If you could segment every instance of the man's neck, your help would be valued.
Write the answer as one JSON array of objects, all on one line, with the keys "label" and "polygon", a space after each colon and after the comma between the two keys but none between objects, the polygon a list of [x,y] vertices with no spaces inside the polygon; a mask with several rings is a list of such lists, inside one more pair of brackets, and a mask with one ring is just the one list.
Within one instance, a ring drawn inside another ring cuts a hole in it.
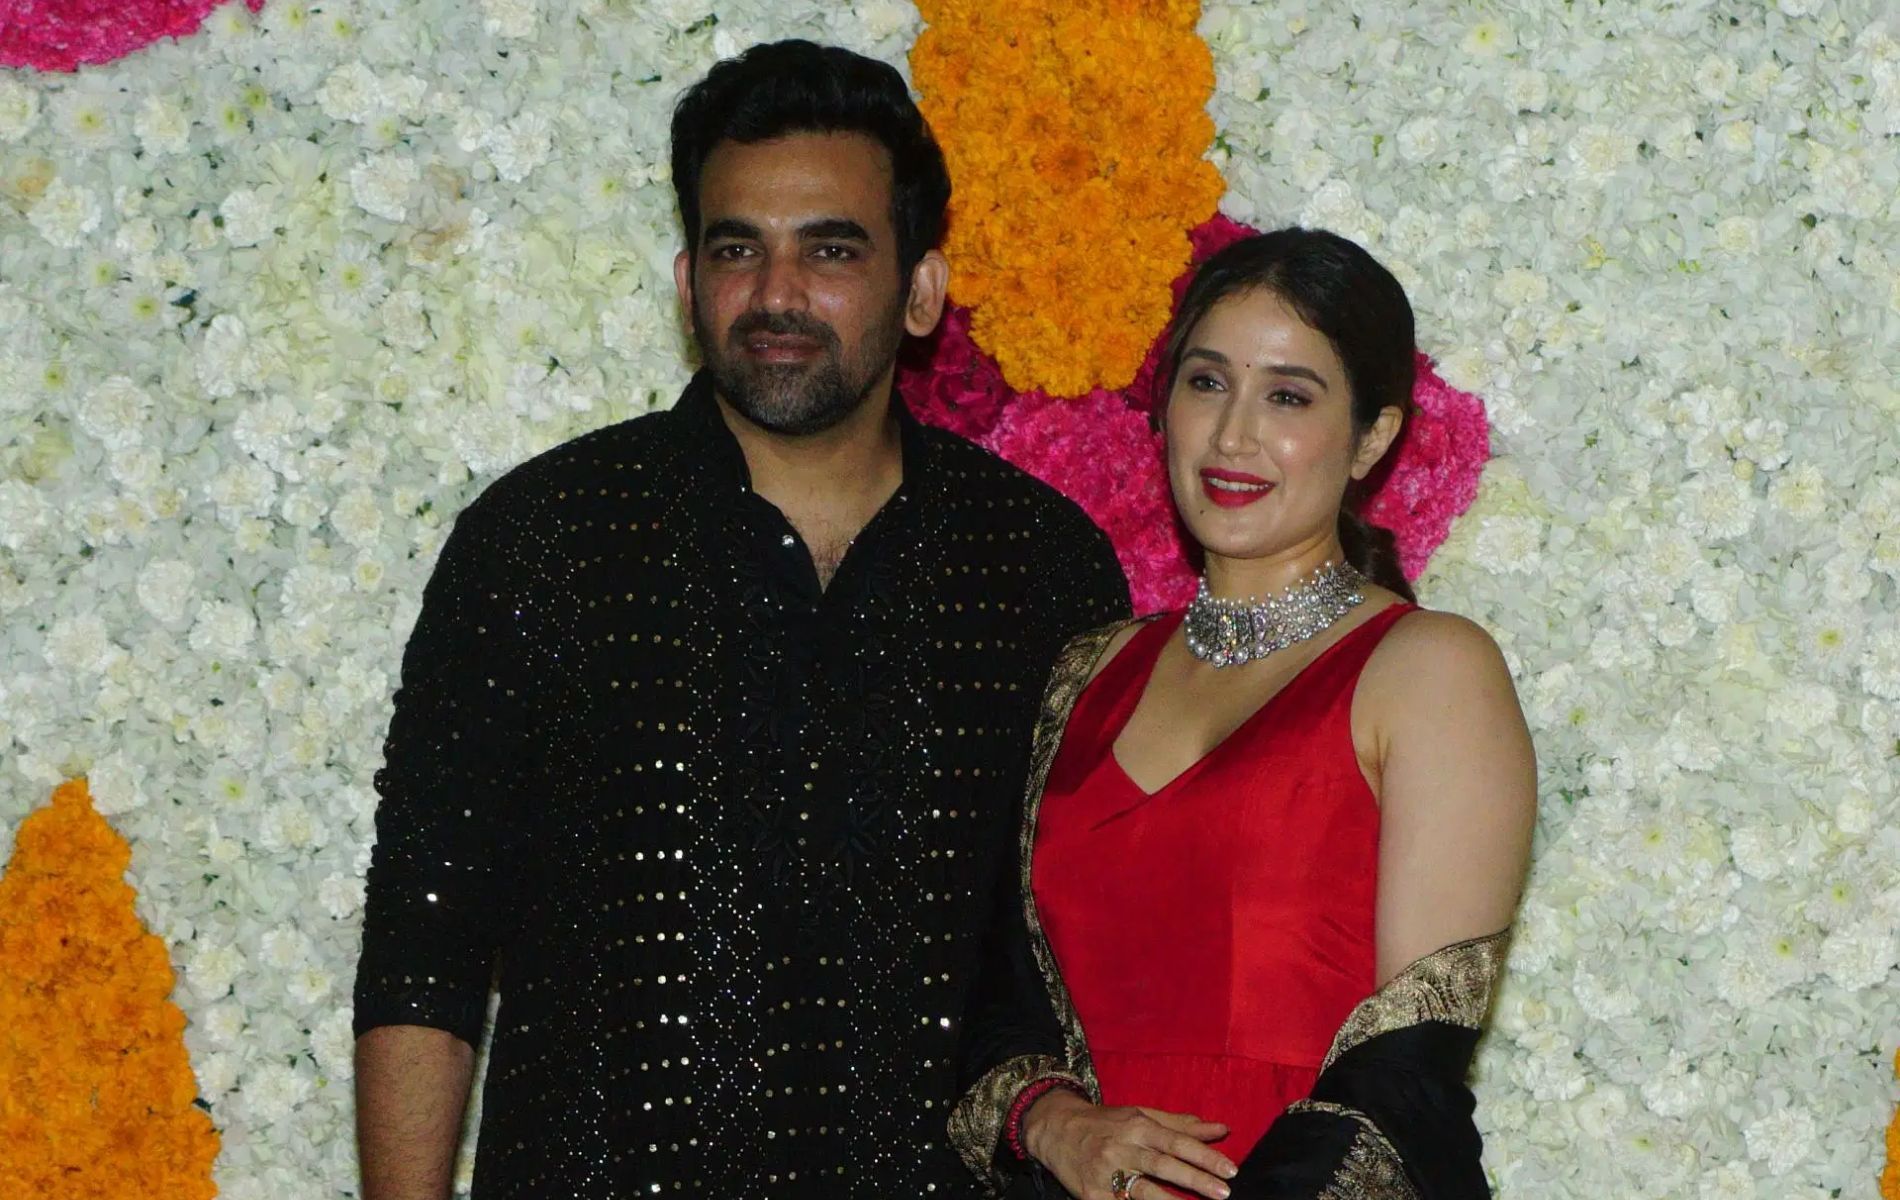
[{"label": "man's neck", "polygon": [[751,422],[715,393],[721,416],[738,442],[750,474],[752,491],[778,508],[806,541],[822,584],[827,582],[853,539],[903,482],[902,438],[892,389],[887,387],[836,426],[817,434],[790,436],[774,433]]}]

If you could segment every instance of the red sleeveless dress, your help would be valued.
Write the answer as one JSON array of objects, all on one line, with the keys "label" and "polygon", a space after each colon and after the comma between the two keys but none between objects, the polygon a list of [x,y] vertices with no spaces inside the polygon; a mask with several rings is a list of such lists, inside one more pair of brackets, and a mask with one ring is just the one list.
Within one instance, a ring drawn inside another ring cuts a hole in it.
[{"label": "red sleeveless dress", "polygon": [[1192,1113],[1231,1126],[1218,1149],[1240,1162],[1288,1104],[1309,1094],[1340,1023],[1375,986],[1374,909],[1380,812],[1358,764],[1349,723],[1355,685],[1376,644],[1413,605],[1395,603],[1329,646],[1209,754],[1150,796],[1121,769],[1111,749],[1143,693],[1163,645],[1180,627],[1181,613],[1145,625],[1078,697],[1045,787],[1033,849],[1032,887],[1042,923],[1090,1048],[1105,1103]]}]

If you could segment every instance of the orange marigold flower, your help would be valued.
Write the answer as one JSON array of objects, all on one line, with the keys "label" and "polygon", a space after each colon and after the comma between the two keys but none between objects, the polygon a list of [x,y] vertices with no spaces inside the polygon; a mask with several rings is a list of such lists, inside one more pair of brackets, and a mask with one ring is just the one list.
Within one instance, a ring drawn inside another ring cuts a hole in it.
[{"label": "orange marigold flower", "polygon": [[955,186],[947,244],[956,299],[973,309],[971,336],[995,359],[1010,387],[1069,395],[1130,384],[1171,309],[1171,283],[1190,262],[1188,231],[1212,213],[1224,185],[1204,154],[1215,132],[1204,108],[1214,84],[1211,54],[1196,30],[1201,5],[1180,0],[918,0],[928,25],[909,58],[923,107],[943,147]]},{"label": "orange marigold flower", "polygon": [[[1880,1182],[1880,1194],[1883,1200],[1900,1200],[1900,1110],[1895,1115],[1886,1132],[1886,1161]],[[1900,1051],[1896,1051],[1894,1066],[1896,1074],[1900,1076]]]},{"label": "orange marigold flower", "polygon": [[134,909],[135,892],[121,878],[130,860],[129,846],[93,809],[83,780],[57,788],[50,805],[32,814],[18,829],[13,856],[0,883],[0,1196],[165,1197],[169,1200],[208,1200],[217,1193],[210,1172],[220,1141],[206,1114],[195,1107],[196,1085],[182,1039],[184,1016],[170,1000],[173,969],[162,942],[142,928]]}]

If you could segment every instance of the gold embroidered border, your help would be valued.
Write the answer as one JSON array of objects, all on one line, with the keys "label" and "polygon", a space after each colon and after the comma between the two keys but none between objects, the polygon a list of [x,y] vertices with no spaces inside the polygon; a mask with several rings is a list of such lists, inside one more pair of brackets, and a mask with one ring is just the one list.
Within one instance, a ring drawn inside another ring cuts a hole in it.
[{"label": "gold embroidered border", "polygon": [[1402,1161],[1395,1148],[1369,1117],[1355,1109],[1327,1102],[1300,1100],[1288,1106],[1286,1113],[1317,1112],[1353,1120],[1358,1126],[1354,1138],[1333,1177],[1314,1200],[1420,1200],[1418,1193],[1404,1170]]},{"label": "gold embroidered border", "polygon": [[1026,786],[1024,815],[1019,835],[1019,884],[1030,942],[1063,1034],[1072,1072],[1081,1080],[1091,1098],[1099,1102],[1100,1090],[1079,1019],[1042,926],[1032,887],[1033,851],[1044,788],[1076,701],[1092,677],[1096,664],[1115,635],[1133,624],[1145,623],[1153,617],[1134,622],[1118,622],[1078,636],[1063,649],[1052,670],[1033,735],[1029,777]]},{"label": "gold embroidered border", "polygon": [[1058,1078],[1083,1086],[1064,1060],[1049,1055],[1027,1055],[1008,1060],[991,1069],[964,1093],[952,1111],[948,1126],[950,1139],[967,1166],[999,1192],[1002,1182],[994,1166],[1007,1113],[1023,1089],[1041,1079]]},{"label": "gold embroidered border", "polygon": [[1321,1070],[1332,1065],[1341,1055],[1376,1036],[1434,1019],[1472,1029],[1481,1028],[1508,948],[1509,929],[1448,946],[1418,959],[1353,1009],[1336,1035]]},{"label": "gold embroidered border", "polygon": [[959,1100],[950,1117],[950,1135],[961,1157],[996,1194],[1001,1192],[1005,1181],[996,1173],[994,1159],[1008,1110],[1023,1086],[1054,1075],[1075,1082],[1099,1103],[1100,1091],[1079,1020],[1042,927],[1031,886],[1034,841],[1043,791],[1074,705],[1091,678],[1094,667],[1115,635],[1135,622],[1119,622],[1080,635],[1066,645],[1053,666],[1034,729],[1023,820],[1019,830],[1018,857],[1019,883],[1029,940],[1064,1039],[1064,1061],[1046,1056],[1025,1056],[1007,1061],[984,1075]]}]

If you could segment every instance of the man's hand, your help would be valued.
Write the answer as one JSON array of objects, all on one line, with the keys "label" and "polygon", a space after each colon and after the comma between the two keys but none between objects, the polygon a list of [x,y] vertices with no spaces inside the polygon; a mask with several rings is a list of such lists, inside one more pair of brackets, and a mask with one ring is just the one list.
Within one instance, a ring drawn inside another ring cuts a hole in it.
[{"label": "man's hand", "polygon": [[364,1200],[447,1200],[452,1191],[455,1158],[472,1077],[474,1049],[447,1031],[419,1026],[386,1026],[369,1029],[356,1042],[355,1083],[358,1145]]},{"label": "man's hand", "polygon": [[1224,1180],[1234,1176],[1237,1166],[1206,1143],[1227,1135],[1228,1127],[1193,1116],[1137,1107],[1102,1107],[1066,1089],[1054,1089],[1036,1100],[1022,1116],[1023,1149],[1055,1175],[1057,1180],[1076,1200],[1117,1200],[1110,1186],[1117,1170],[1141,1173],[1142,1177],[1128,1194],[1134,1200],[1168,1200],[1168,1194],[1153,1181],[1159,1180],[1216,1200],[1226,1200],[1230,1190]]}]

